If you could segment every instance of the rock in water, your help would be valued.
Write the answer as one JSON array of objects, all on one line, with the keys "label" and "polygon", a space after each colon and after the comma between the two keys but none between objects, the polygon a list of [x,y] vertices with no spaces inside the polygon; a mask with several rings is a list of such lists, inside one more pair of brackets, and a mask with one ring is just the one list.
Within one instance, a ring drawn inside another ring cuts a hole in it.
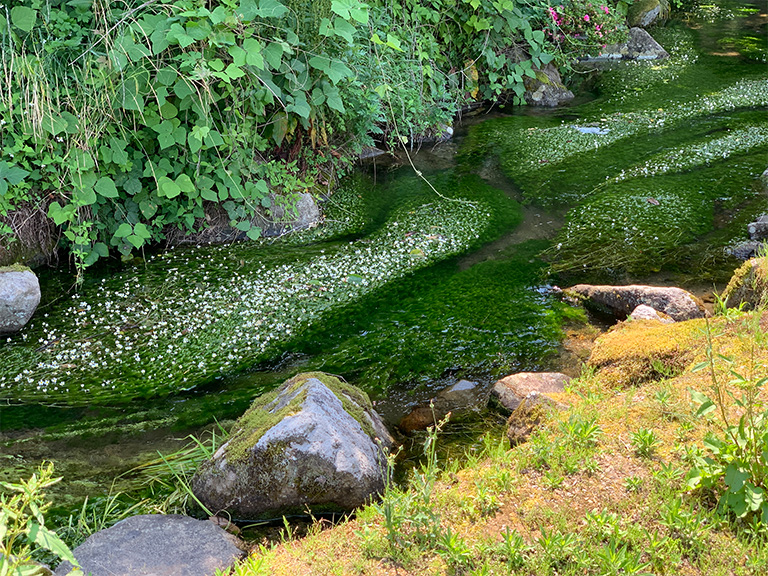
[{"label": "rock in water", "polygon": [[627,42],[609,45],[602,48],[597,56],[589,56],[580,59],[580,63],[585,63],[589,64],[622,60],[637,60],[639,61],[665,59],[670,56],[663,47],[657,43],[649,33],[642,28],[634,27],[629,30],[629,37]]},{"label": "rock in water", "polygon": [[5,333],[15,332],[23,328],[33,315],[41,299],[41,293],[39,283],[35,274],[27,268],[18,266],[0,268],[0,334]]},{"label": "rock in water", "polygon": [[234,425],[231,438],[207,461],[202,464],[192,481],[192,489],[199,500],[214,514],[224,511],[236,519],[255,520],[293,513],[305,513],[308,507],[314,512],[345,512],[360,506],[383,490],[386,476],[385,449],[392,445],[392,439],[364,393],[332,376],[321,373],[306,373],[288,380],[276,390],[257,399],[250,408]]},{"label": "rock in water", "polygon": [[536,77],[532,78],[525,76],[524,81],[525,90],[524,98],[529,105],[536,106],[554,107],[568,102],[573,100],[574,96],[573,92],[566,88],[557,69],[552,64],[548,64],[539,70],[535,70]]},{"label": "rock in water", "polygon": [[572,379],[568,376],[561,373],[552,372],[532,373],[524,372],[506,376],[494,384],[491,394],[504,408],[510,411],[515,411],[523,400],[531,394],[548,394],[564,392],[565,385]]},{"label": "rock in water", "polygon": [[[213,576],[217,570],[225,571],[244,555],[239,540],[211,522],[178,515],[141,515],[128,518],[107,529],[95,533],[73,551],[85,574],[93,576]],[[67,562],[63,562],[54,573],[60,576],[67,574],[73,567]]]},{"label": "rock in water", "polygon": [[676,321],[680,321],[705,317],[707,313],[702,302],[690,293],[680,288],[674,287],[658,287],[638,285],[618,286],[606,286],[579,284],[563,291],[564,295],[580,300],[587,307],[598,313],[609,315],[619,320],[627,318],[639,305],[643,304],[667,315]]},{"label": "rock in water", "polygon": [[440,391],[431,402],[426,402],[418,405],[409,412],[397,425],[400,430],[407,434],[419,430],[424,430],[435,425],[450,413],[452,422],[463,419],[468,416],[475,415],[483,411],[487,406],[490,392],[487,385],[482,385],[478,382],[462,380]]}]

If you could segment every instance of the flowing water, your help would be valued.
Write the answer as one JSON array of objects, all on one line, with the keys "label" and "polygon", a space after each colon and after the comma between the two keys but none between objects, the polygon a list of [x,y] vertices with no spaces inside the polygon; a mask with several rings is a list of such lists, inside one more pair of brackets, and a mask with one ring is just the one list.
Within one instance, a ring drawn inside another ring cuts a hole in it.
[{"label": "flowing water", "polygon": [[229,246],[180,248],[111,270],[90,272],[82,288],[71,290],[72,278],[61,272],[43,273],[44,300],[30,326],[0,344],[0,479],[16,480],[43,460],[53,460],[64,480],[57,496],[63,507],[87,495],[106,493],[113,477],[160,452],[177,449],[186,434],[239,416],[256,396],[299,371],[319,369],[338,374],[367,390],[390,415],[461,377],[488,382],[513,370],[574,369],[561,352],[564,325],[584,322],[583,314],[561,303],[548,289],[551,284],[590,280],[670,282],[693,288],[720,286],[737,263],[724,254],[723,247],[745,237],[745,224],[768,208],[768,196],[758,178],[768,163],[768,70],[766,66],[766,3],[734,2],[704,8],[690,24],[672,23],[653,32],[671,54],[670,61],[622,66],[597,76],[577,105],[551,111],[520,109],[504,116],[495,112],[466,120],[452,142],[413,155],[422,179],[411,168],[364,170],[347,180],[326,205],[327,225],[283,240]]}]

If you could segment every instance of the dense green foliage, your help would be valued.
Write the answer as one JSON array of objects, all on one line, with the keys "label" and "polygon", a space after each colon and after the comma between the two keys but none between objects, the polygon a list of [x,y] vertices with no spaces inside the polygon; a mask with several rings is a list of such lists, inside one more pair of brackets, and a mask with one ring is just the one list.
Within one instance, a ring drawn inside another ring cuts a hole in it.
[{"label": "dense green foliage", "polygon": [[497,98],[508,93],[519,102],[524,91],[523,81],[562,50],[562,39],[579,36],[583,31],[551,20],[545,2],[500,0],[369,1],[343,0],[177,0],[173,3],[95,0],[21,0],[0,13],[4,89],[0,95],[0,233],[6,242],[14,237],[7,217],[22,205],[44,209],[62,234],[81,269],[114,250],[124,254],[164,238],[171,227],[189,231],[204,226],[212,205],[228,218],[230,225],[255,239],[262,231],[253,224],[253,215],[277,204],[292,207],[295,194],[332,181],[340,165],[376,135],[393,144],[416,141],[441,129],[467,100]]}]

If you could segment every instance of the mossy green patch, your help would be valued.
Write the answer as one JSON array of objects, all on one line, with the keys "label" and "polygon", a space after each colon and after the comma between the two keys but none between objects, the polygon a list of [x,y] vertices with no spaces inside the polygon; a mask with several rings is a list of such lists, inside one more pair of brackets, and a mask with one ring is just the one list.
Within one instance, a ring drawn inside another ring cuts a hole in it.
[{"label": "mossy green patch", "polygon": [[323,372],[309,372],[299,374],[288,380],[279,387],[256,398],[251,406],[234,424],[232,434],[226,448],[226,454],[229,462],[242,462],[247,459],[249,452],[258,442],[264,434],[288,416],[299,412],[307,396],[305,385],[309,379],[317,379],[331,391],[342,404],[344,410],[358,422],[366,433],[372,438],[376,435],[366,411],[373,411],[372,404],[365,393],[334,376]]},{"label": "mossy green patch", "polygon": [[29,267],[16,263],[17,264],[13,264],[6,266],[0,266],[0,273],[7,272],[17,272],[32,271]]}]

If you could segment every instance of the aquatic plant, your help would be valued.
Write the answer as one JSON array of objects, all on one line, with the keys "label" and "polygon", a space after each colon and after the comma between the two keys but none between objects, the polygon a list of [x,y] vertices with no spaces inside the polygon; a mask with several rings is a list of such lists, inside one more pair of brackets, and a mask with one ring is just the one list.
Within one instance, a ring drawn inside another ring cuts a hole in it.
[{"label": "aquatic plant", "polygon": [[293,252],[284,250],[263,255],[254,247],[198,247],[194,252],[179,250],[148,257],[145,270],[137,269],[87,287],[53,312],[59,322],[51,325],[45,312],[19,335],[9,337],[3,346],[4,363],[0,367],[0,398],[82,403],[96,402],[102,397],[123,401],[138,397],[160,396],[196,385],[270,357],[285,342],[320,319],[329,309],[348,303],[412,271],[467,249],[484,230],[489,213],[487,205],[434,197],[422,204],[407,204],[394,211],[386,226],[365,239]]}]

